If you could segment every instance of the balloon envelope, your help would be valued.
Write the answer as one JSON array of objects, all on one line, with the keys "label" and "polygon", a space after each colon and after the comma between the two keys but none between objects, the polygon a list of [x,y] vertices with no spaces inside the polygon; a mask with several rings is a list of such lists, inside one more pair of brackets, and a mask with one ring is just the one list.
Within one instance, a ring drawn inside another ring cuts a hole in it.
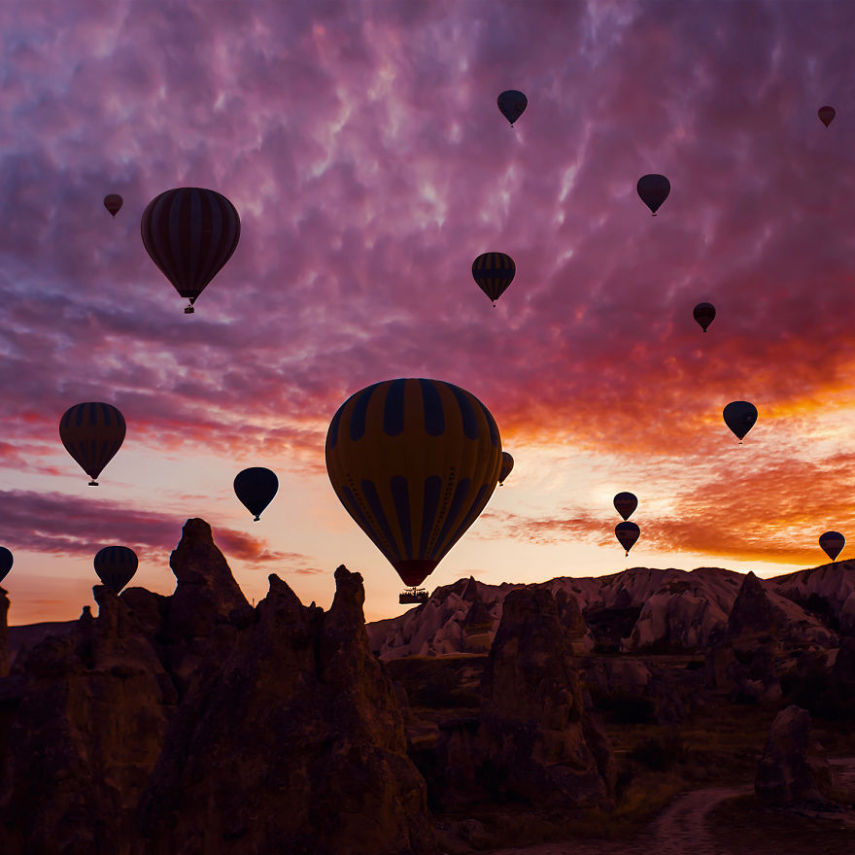
[{"label": "balloon envelope", "polygon": [[275,496],[278,490],[278,479],[275,473],[268,468],[260,467],[252,467],[240,471],[234,480],[234,489],[237,496],[244,506],[254,515],[255,521],[258,521],[262,512]]},{"label": "balloon envelope", "polygon": [[114,218],[123,205],[123,198],[117,194],[108,194],[103,201],[104,206]]},{"label": "balloon envelope", "polygon": [[664,175],[656,174],[648,174],[641,177],[637,183],[637,191],[639,196],[655,215],[658,209],[667,198],[670,192],[670,182]]},{"label": "balloon envelope", "polygon": [[136,553],[129,548],[122,546],[107,546],[97,552],[93,562],[95,570],[102,583],[117,594],[125,587],[135,573],[138,566],[138,559]]},{"label": "balloon envelope", "polygon": [[502,485],[503,481],[508,477],[514,466],[514,459],[510,453],[503,451],[500,471],[499,476],[499,484]]},{"label": "balloon envelope", "polygon": [[623,519],[627,520],[632,514],[637,507],[638,501],[637,497],[632,492],[620,492],[614,496],[613,502],[616,509]]},{"label": "balloon envelope", "polygon": [[754,425],[758,416],[758,412],[755,406],[749,402],[743,401],[735,401],[728,404],[723,411],[723,417],[725,422],[730,429],[741,441]]},{"label": "balloon envelope", "polygon": [[326,441],[326,462],[330,481],[343,506],[394,567],[405,584],[412,587],[419,585],[481,513],[497,484],[501,463],[501,441],[497,425],[487,408],[471,393],[444,381],[425,379],[396,379],[378,383],[356,392],[342,404],[330,423]]},{"label": "balloon envelope", "polygon": [[832,107],[827,105],[822,107],[818,110],[818,117],[827,128],[836,115],[836,110]]},{"label": "balloon envelope", "polygon": [[512,126],[527,108],[527,98],[524,93],[516,90],[506,90],[499,94],[497,101],[499,109]]},{"label": "balloon envelope", "polygon": [[124,418],[119,410],[110,404],[98,402],[87,402],[73,406],[66,411],[60,420],[59,429],[61,441],[70,454],[91,478],[90,485],[97,485],[97,477],[119,449],[125,437],[126,427]]},{"label": "balloon envelope", "polygon": [[845,539],[843,535],[835,531],[825,531],[819,538],[819,544],[833,562],[840,553],[845,545]]},{"label": "balloon envelope", "polygon": [[189,299],[191,305],[184,310],[192,313],[192,305],[202,291],[229,259],[237,246],[240,235],[240,218],[233,204],[224,196],[214,191],[202,188],[186,187],[165,191],[150,202],[143,213],[141,221],[141,233],[144,246],[154,262],[181,295]]},{"label": "balloon envelope", "polygon": [[13,554],[8,548],[0,546],[0,581],[2,581],[10,570],[13,564]]},{"label": "balloon envelope", "polygon": [[705,333],[716,315],[716,311],[714,306],[710,303],[706,302],[698,303],[694,308],[693,313],[694,318],[701,327]]},{"label": "balloon envelope", "polygon": [[637,540],[640,534],[640,529],[635,523],[629,522],[620,522],[615,529],[615,535],[625,550],[627,556],[631,548]]},{"label": "balloon envelope", "polygon": [[472,267],[472,275],[476,282],[482,290],[494,303],[513,281],[515,274],[515,263],[509,255],[498,252],[490,252],[478,256],[474,261]]}]

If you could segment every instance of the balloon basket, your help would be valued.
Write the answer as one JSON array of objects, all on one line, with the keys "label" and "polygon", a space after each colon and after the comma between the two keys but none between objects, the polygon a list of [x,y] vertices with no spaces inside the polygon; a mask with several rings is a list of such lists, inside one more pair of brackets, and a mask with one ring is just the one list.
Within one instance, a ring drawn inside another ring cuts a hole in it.
[{"label": "balloon basket", "polygon": [[92,480],[87,484],[90,486],[99,486],[98,482],[96,480]]},{"label": "balloon basket", "polygon": [[428,601],[429,596],[426,589],[419,589],[414,587],[414,588],[405,590],[399,594],[399,604],[420,604]]},{"label": "balloon basket", "polygon": [[193,314],[195,311],[194,307],[191,305],[184,308],[184,313],[187,314]]}]

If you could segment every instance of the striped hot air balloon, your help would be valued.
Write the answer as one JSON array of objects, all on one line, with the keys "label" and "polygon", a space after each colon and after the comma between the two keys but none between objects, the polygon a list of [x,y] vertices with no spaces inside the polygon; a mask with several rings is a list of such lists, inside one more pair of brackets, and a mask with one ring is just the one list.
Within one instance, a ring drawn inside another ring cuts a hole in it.
[{"label": "striped hot air balloon", "polygon": [[502,486],[504,481],[509,475],[513,469],[514,465],[514,459],[510,453],[503,451],[502,454],[502,462],[499,475],[499,485]]},{"label": "striped hot air balloon", "polygon": [[154,262],[181,295],[189,299],[190,305],[185,308],[185,313],[193,313],[193,304],[203,290],[234,253],[240,237],[240,218],[233,204],[224,196],[212,190],[191,187],[171,189],[162,193],[150,202],[143,213],[141,221],[141,233],[144,246]]},{"label": "striped hot air balloon", "polygon": [[129,547],[114,545],[102,548],[95,556],[93,562],[96,573],[104,585],[117,594],[126,586],[136,572],[138,565],[138,559],[136,553]]},{"label": "striped hot air balloon", "polygon": [[0,545],[0,581],[2,581],[10,570],[13,564],[13,553],[7,548]]},{"label": "striped hot air balloon", "polygon": [[499,252],[490,252],[479,255],[474,261],[472,267],[472,275],[478,285],[495,305],[496,301],[513,281],[516,269],[514,261],[509,255]]},{"label": "striped hot air balloon", "polygon": [[500,434],[491,413],[473,394],[447,382],[425,379],[395,379],[371,385],[348,398],[333,417],[326,438],[326,464],[332,485],[343,506],[394,567],[407,586],[418,586],[482,512],[497,484],[502,458]]},{"label": "striped hot air balloon", "polygon": [[61,441],[70,454],[91,478],[90,485],[97,486],[97,477],[120,448],[126,434],[126,423],[120,411],[112,405],[99,402],[87,402],[73,406],[66,411],[60,420],[59,429]]}]

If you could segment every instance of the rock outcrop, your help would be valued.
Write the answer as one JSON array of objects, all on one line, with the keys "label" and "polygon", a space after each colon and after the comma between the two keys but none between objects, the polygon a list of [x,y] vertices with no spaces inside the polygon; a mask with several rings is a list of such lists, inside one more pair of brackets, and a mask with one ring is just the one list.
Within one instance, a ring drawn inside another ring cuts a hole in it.
[{"label": "rock outcrop", "polygon": [[245,601],[204,520],[189,520],[170,562],[179,583],[171,598],[132,588],[119,598],[101,586],[94,588],[100,614],[94,619],[87,608],[72,628],[21,651],[9,676],[0,680],[0,851],[5,855],[80,855],[97,852],[145,855],[290,852],[297,855],[369,852],[381,855],[436,855],[437,848],[426,805],[426,784],[407,755],[401,708],[387,675],[369,649],[362,608],[364,595],[361,577],[341,567],[336,571],[336,595],[331,610],[303,606],[285,582],[271,575],[269,595],[253,610]]},{"label": "rock outcrop", "polygon": [[0,678],[4,677],[8,672],[9,663],[8,650],[8,625],[7,620],[10,603],[7,594],[6,590],[0,587]]},{"label": "rock outcrop", "polygon": [[768,805],[787,806],[802,803],[822,803],[821,788],[827,785],[830,778],[827,766],[819,763],[812,763],[808,757],[810,724],[811,720],[808,711],[792,704],[777,714],[772,724],[763,755],[759,764],[755,781],[755,793],[761,801]]},{"label": "rock outcrop", "polygon": [[502,620],[494,640],[483,679],[478,747],[482,762],[490,768],[500,795],[544,806],[574,806],[599,804],[608,797],[611,753],[604,735],[596,726],[584,705],[580,680],[554,597],[544,589],[524,589],[511,592],[505,599]]},{"label": "rock outcrop", "polygon": [[440,722],[436,744],[420,753],[419,765],[427,779],[434,806],[454,811],[477,802],[514,801],[539,809],[608,805],[615,775],[614,759],[608,740],[586,705],[575,659],[554,596],[545,588],[532,587],[509,591],[480,685],[480,707],[474,714]]}]

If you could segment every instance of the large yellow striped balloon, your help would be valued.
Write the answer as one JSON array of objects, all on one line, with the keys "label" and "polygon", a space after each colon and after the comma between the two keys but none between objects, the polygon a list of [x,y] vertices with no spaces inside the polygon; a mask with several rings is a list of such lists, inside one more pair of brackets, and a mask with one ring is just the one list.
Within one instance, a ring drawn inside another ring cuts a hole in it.
[{"label": "large yellow striped balloon", "polygon": [[397,379],[371,385],[348,398],[332,418],[326,441],[326,463],[332,486],[345,508],[391,563],[407,586],[418,586],[481,513],[496,487],[502,459],[501,440],[495,421],[486,407],[472,394],[447,382],[424,379]]}]

